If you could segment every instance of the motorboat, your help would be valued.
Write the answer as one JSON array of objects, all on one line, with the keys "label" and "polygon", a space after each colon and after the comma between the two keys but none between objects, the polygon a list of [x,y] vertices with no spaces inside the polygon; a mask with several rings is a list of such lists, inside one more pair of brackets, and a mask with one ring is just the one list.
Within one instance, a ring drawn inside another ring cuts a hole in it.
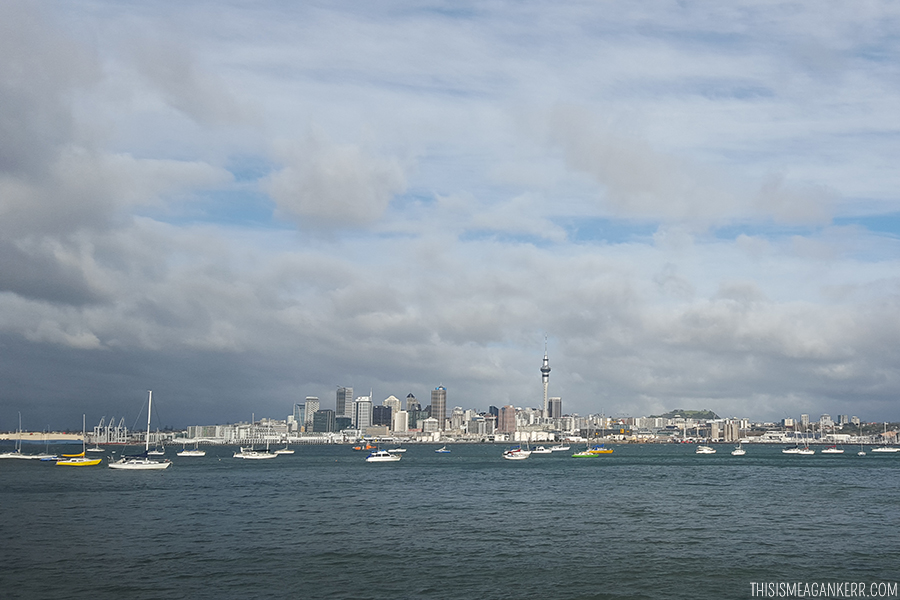
[{"label": "motorboat", "polygon": [[368,455],[365,460],[368,462],[395,462],[402,459],[402,455],[390,452],[386,450],[376,450]]},{"label": "motorboat", "polygon": [[276,449],[273,454],[280,455],[291,455],[295,453],[295,451],[294,450],[289,448],[287,444],[284,448]]},{"label": "motorboat", "polygon": [[435,453],[450,453],[451,451],[445,446],[435,450]]},{"label": "motorboat", "polygon": [[828,447],[821,450],[821,454],[843,454],[844,450],[834,445]]},{"label": "motorboat", "polygon": [[571,449],[568,445],[556,444],[558,445],[555,445],[550,448],[551,452],[568,451]]},{"label": "motorboat", "polygon": [[545,446],[538,446],[531,450],[532,455],[533,454],[552,454],[552,450],[544,447]]},{"label": "motorboat", "polygon": [[743,456],[746,454],[746,450],[743,448],[741,444],[740,444],[734,448],[731,453],[734,456]]},{"label": "motorboat", "polygon": [[798,446],[795,447],[785,448],[780,451],[785,454],[800,454],[802,449]]},{"label": "motorboat", "polygon": [[698,445],[695,451],[696,454],[716,454],[716,449],[706,445]]}]

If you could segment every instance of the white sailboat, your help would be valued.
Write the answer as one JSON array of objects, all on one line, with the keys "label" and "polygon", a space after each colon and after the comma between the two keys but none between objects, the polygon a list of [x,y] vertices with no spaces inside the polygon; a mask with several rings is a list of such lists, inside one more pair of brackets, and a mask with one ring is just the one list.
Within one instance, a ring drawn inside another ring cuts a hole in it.
[{"label": "white sailboat", "polygon": [[182,451],[177,452],[175,456],[184,457],[201,457],[205,456],[206,452],[199,449],[199,442],[195,442],[195,446],[194,449],[187,449],[184,443]]},{"label": "white sailboat", "polygon": [[145,451],[143,455],[139,456],[124,456],[117,461],[108,463],[110,468],[121,470],[159,470],[168,468],[172,463],[168,460],[161,461],[148,458],[149,447],[150,424],[152,405],[152,391],[149,390],[148,407],[147,431],[145,442]]},{"label": "white sailboat", "polygon": [[743,448],[741,443],[739,443],[731,453],[732,455],[737,456],[743,456],[746,454],[746,450]]},{"label": "white sailboat", "polygon": [[523,460],[529,458],[532,452],[526,449],[521,446],[515,446],[504,451],[502,455],[503,458],[509,460]]},{"label": "white sailboat", "polygon": [[19,426],[18,428],[14,451],[0,453],[0,459],[28,459],[29,457],[21,452],[21,412],[19,412]]},{"label": "white sailboat", "polygon": [[276,449],[273,454],[279,455],[283,454],[284,455],[291,455],[295,453],[295,450],[289,448],[289,446],[286,439],[285,447],[284,448]]},{"label": "white sailboat", "polygon": [[866,456],[866,453],[863,448],[862,438],[861,421],[859,424],[859,433],[860,449],[857,454],[859,456]]}]

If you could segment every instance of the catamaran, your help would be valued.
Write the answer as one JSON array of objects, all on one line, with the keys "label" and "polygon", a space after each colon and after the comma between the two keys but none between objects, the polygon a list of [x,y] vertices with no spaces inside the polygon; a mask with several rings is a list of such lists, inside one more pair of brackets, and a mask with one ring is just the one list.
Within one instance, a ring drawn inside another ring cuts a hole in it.
[{"label": "catamaran", "polygon": [[152,391],[149,391],[147,429],[145,443],[145,450],[142,455],[132,456],[124,456],[117,461],[108,463],[110,468],[122,470],[159,470],[168,468],[172,463],[168,460],[161,461],[148,458],[149,448],[150,424],[152,404]]}]

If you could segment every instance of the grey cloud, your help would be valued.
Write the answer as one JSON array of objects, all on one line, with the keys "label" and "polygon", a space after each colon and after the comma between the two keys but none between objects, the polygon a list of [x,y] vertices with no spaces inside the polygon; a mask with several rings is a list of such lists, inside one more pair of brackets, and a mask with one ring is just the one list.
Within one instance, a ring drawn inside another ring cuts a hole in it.
[{"label": "grey cloud", "polygon": [[383,215],[394,195],[403,191],[406,185],[404,173],[399,160],[375,156],[357,145],[331,143],[313,135],[303,145],[281,152],[286,165],[267,179],[263,186],[276,202],[279,214],[305,228],[323,227],[327,228],[354,227],[374,223]]},{"label": "grey cloud", "polygon": [[79,306],[98,303],[105,299],[105,294],[89,281],[79,264],[60,260],[51,249],[40,247],[25,250],[10,242],[0,240],[0,292],[10,292],[29,299]]}]

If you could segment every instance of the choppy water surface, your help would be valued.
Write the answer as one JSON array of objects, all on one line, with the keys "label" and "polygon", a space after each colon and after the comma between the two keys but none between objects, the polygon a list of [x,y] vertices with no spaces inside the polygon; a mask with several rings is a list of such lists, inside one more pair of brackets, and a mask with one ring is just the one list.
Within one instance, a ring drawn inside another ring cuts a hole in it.
[{"label": "choppy water surface", "polygon": [[298,446],[296,454],[265,461],[231,459],[232,448],[211,448],[205,458],[173,458],[173,468],[158,472],[115,471],[104,467],[69,468],[31,461],[0,460],[0,594],[4,598],[207,598],[444,599],[467,598],[527,599],[624,598],[749,598],[752,581],[900,581],[900,455],[817,455],[810,457],[783,455],[777,447],[750,446],[746,457],[732,457],[726,445],[710,456],[694,455],[692,445],[617,446],[613,455],[584,460],[553,454],[517,462],[501,460],[499,445],[453,445],[451,454],[434,454],[435,446],[413,445],[398,463],[368,464],[347,446]]}]

